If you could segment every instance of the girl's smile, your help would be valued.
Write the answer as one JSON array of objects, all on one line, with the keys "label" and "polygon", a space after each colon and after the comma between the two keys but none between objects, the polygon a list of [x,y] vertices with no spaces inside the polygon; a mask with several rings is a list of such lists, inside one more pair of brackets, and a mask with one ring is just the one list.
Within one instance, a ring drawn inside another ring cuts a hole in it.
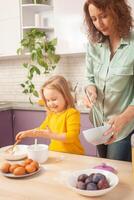
[{"label": "girl's smile", "polygon": [[58,90],[49,88],[45,87],[47,88],[44,88],[44,91],[43,91],[47,106],[48,107],[50,111],[54,112],[58,113],[56,112],[61,112],[66,109],[66,102],[63,96]]}]

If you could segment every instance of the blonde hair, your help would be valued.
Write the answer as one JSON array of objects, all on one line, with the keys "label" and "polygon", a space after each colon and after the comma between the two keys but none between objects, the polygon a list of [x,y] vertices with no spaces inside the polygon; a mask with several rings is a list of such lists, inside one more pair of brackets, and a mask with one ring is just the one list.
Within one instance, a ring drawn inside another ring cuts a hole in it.
[{"label": "blonde hair", "polygon": [[64,77],[59,75],[54,75],[56,76],[53,76],[46,81],[41,88],[41,95],[43,100],[44,100],[46,106],[47,108],[46,98],[45,100],[44,92],[43,92],[46,87],[49,89],[54,89],[61,93],[66,102],[67,108],[75,108],[74,101],[74,100],[71,94],[71,91],[70,91],[68,83]]}]

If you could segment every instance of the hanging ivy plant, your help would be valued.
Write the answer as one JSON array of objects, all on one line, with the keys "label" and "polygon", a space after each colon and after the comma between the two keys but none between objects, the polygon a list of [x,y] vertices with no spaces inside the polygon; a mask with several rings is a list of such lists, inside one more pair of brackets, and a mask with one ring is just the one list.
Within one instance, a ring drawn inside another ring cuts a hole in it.
[{"label": "hanging ivy plant", "polygon": [[33,77],[37,75],[46,74],[50,73],[51,71],[55,69],[56,65],[58,62],[60,58],[60,56],[55,54],[55,48],[57,44],[57,39],[55,38],[49,41],[45,33],[46,32],[41,31],[37,29],[31,29],[31,30],[25,33],[24,37],[21,41],[21,45],[20,48],[17,49],[17,54],[20,55],[28,54],[26,53],[27,51],[30,55],[30,61],[25,63],[23,63],[23,67],[27,70],[27,76],[25,82],[21,84],[21,86],[23,89],[23,93],[26,93],[24,94],[29,95],[29,100],[32,104],[32,96],[39,97],[38,91],[37,91],[33,82]]}]

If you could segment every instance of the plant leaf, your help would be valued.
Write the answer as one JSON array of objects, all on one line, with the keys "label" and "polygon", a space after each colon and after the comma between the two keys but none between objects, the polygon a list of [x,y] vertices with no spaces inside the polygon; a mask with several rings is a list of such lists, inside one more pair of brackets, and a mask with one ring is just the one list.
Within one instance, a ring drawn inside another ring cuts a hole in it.
[{"label": "plant leaf", "polygon": [[33,93],[33,94],[35,97],[39,97],[39,95],[37,91],[35,90]]},{"label": "plant leaf", "polygon": [[23,93],[29,95],[29,100],[31,104],[32,102],[32,96],[39,97],[37,90],[36,91],[35,86],[32,82],[33,77],[38,74],[39,75],[45,73],[43,74],[47,74],[54,70],[60,58],[60,56],[55,54],[55,47],[57,44],[57,38],[55,38],[51,40],[49,40],[44,31],[40,31],[40,30],[35,28],[30,30],[25,33],[23,38],[20,43],[20,48],[17,49],[17,53],[18,55],[23,53],[24,52],[29,52],[30,54],[30,59],[27,63],[23,63],[23,67],[26,68],[27,72],[27,79],[23,84],[22,82],[21,86],[23,89]]},{"label": "plant leaf", "polygon": [[25,88],[25,84],[21,84],[20,83],[21,87]]}]

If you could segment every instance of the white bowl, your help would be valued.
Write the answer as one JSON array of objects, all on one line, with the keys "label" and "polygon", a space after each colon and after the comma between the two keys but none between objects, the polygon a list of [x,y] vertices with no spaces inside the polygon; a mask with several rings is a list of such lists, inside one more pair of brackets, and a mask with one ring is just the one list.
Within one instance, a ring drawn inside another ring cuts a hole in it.
[{"label": "white bowl", "polygon": [[[109,192],[115,188],[119,181],[118,176],[111,172],[97,169],[86,169],[88,170],[84,170],[76,171],[70,174],[67,180],[67,186],[72,190],[82,195],[87,196],[100,196],[105,194]],[[93,173],[100,173],[106,176],[107,179],[109,183],[110,187],[105,189],[97,190],[85,190],[77,189],[76,186],[78,176],[82,174],[86,174],[89,175]]]},{"label": "white bowl", "polygon": [[28,146],[27,153],[28,151],[28,158],[32,158],[30,159],[35,160],[40,163],[44,163],[48,158],[48,145],[42,144],[35,144],[37,145],[32,145]]},{"label": "white bowl", "polygon": [[107,124],[103,126],[102,126],[89,129],[83,131],[83,135],[87,142],[88,142],[94,145],[104,144],[105,143],[109,140],[112,135],[112,133],[109,134],[105,136],[103,134],[111,127],[109,126],[111,125]]},{"label": "white bowl", "polygon": [[14,149],[13,153],[9,151],[8,153],[8,149],[11,149],[9,148],[13,146],[12,144],[11,146],[7,146],[2,148],[3,155],[6,160],[9,160],[14,161],[23,159],[27,157],[27,145],[16,145],[16,147]]}]

